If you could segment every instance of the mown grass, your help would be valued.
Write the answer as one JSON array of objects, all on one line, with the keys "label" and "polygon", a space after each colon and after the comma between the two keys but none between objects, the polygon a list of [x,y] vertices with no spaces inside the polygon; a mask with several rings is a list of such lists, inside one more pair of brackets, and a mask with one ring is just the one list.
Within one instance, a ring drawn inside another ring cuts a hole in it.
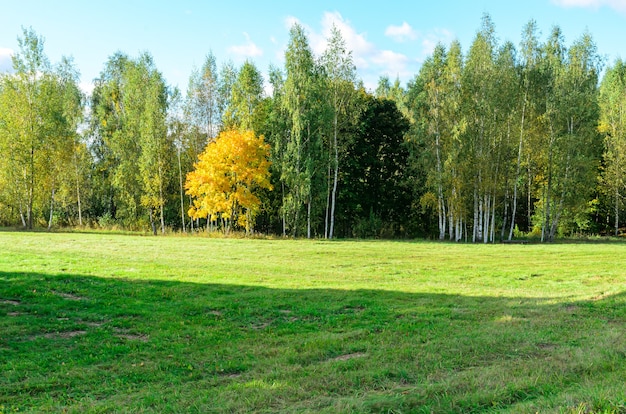
[{"label": "mown grass", "polygon": [[144,237],[108,234],[61,234],[0,232],[0,412],[208,412],[225,413],[272,412],[376,412],[393,413],[422,412],[581,412],[626,413],[626,244],[462,245],[421,242],[381,242],[206,239],[199,237]]}]

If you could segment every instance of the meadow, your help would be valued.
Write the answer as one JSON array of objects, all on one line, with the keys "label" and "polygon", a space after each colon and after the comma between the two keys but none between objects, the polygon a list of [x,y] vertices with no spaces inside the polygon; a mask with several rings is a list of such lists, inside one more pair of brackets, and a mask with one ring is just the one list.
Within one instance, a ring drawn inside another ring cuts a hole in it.
[{"label": "meadow", "polygon": [[0,231],[0,413],[24,412],[259,413],[444,413],[493,412],[516,413],[626,413],[626,243],[579,243],[536,245],[477,245],[425,242],[220,239],[188,236],[154,237],[105,233],[27,233]]}]

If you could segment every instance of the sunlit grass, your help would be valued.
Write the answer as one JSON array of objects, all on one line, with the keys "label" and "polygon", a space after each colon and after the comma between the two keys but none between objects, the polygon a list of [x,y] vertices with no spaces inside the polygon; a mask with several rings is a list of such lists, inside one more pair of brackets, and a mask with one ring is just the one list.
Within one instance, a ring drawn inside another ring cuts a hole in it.
[{"label": "sunlit grass", "polygon": [[200,237],[153,237],[107,234],[36,234],[0,232],[0,411],[145,412],[626,412],[626,244],[464,245],[418,242],[312,241],[211,239]]}]

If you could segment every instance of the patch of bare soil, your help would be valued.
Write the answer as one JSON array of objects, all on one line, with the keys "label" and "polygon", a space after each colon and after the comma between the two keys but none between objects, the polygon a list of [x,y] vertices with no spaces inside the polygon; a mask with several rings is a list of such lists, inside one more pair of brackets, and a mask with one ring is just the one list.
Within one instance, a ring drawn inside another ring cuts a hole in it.
[{"label": "patch of bare soil", "polygon": [[106,322],[100,322],[84,321],[80,321],[80,323],[89,327],[100,327]]},{"label": "patch of bare soil", "polygon": [[21,303],[21,302],[17,300],[1,299],[0,298],[0,303],[3,304],[11,305],[15,306],[19,306]]},{"label": "patch of bare soil", "polygon": [[30,337],[29,339],[32,340],[42,337],[48,339],[60,339],[58,338],[66,339],[75,337],[83,335],[88,332],[84,330],[72,330],[74,331],[56,332],[51,332],[40,335]]},{"label": "patch of bare soil", "polygon": [[341,355],[337,357],[330,359],[330,361],[345,361],[357,358],[362,358],[367,356],[367,354],[363,352],[355,352],[357,353],[353,353]]},{"label": "patch of bare soil", "polygon": [[260,323],[254,324],[250,327],[255,330],[259,330],[267,328],[271,323],[269,322],[264,322]]},{"label": "patch of bare soil", "polygon": [[148,342],[149,338],[147,335],[142,334],[138,334],[132,333],[124,329],[114,328],[115,333],[114,335],[119,338],[133,341]]},{"label": "patch of bare soil", "polygon": [[60,292],[56,291],[52,291],[53,294],[63,298],[69,300],[77,301],[86,300],[86,298],[69,293]]},{"label": "patch of bare soil", "polygon": [[556,348],[556,345],[551,343],[538,343],[536,346],[541,349],[546,350],[551,350]]},{"label": "patch of bare soil", "polygon": [[128,340],[144,342],[148,342],[149,338],[147,335],[122,333],[118,333],[120,334],[115,334],[116,337]]}]

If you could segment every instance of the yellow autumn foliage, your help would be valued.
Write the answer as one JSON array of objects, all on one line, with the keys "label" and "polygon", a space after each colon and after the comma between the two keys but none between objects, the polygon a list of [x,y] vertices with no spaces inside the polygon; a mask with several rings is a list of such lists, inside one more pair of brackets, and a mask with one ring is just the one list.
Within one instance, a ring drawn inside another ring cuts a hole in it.
[{"label": "yellow autumn foliage", "polygon": [[213,141],[208,144],[196,163],[192,172],[188,173],[185,185],[186,193],[192,197],[193,203],[188,213],[193,218],[207,218],[211,221],[225,224],[224,230],[228,231],[233,225],[237,225],[249,231],[252,225],[261,203],[255,192],[262,188],[271,189],[269,168],[270,164],[269,158],[270,146],[264,142],[264,137],[255,135],[253,131],[243,131],[232,130],[223,132]]}]

